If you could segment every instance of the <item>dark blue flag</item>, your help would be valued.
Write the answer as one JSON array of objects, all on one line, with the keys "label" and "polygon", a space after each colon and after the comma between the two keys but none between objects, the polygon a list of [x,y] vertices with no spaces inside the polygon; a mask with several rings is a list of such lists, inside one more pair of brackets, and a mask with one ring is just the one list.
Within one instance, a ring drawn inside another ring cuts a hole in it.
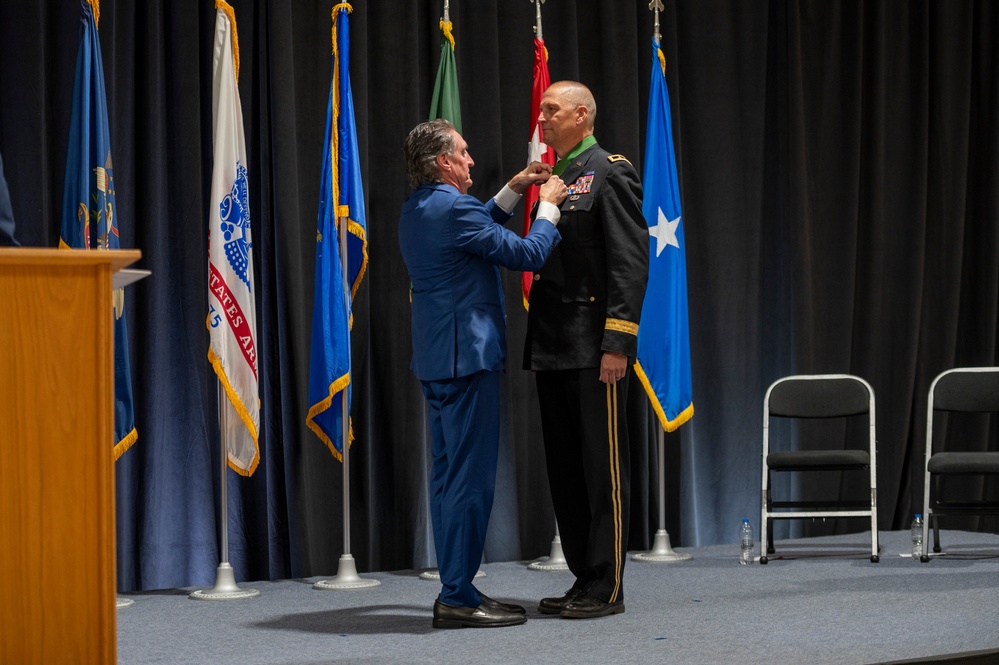
[{"label": "dark blue flag", "polygon": [[[332,76],[326,123],[317,234],[315,283],[310,362],[308,427],[327,445],[335,457],[342,460],[344,399],[349,413],[351,373],[350,337],[351,319],[350,308],[367,266],[366,223],[354,112],[349,74],[349,5],[341,3],[334,7],[334,26]],[[340,225],[345,225],[346,274],[341,256]]]},{"label": "dark blue flag", "polygon": [[[94,6],[88,0],[81,0],[80,39],[74,85],[73,100],[66,165],[61,225],[60,248],[115,250],[120,248],[108,119],[103,67]],[[114,292],[114,329],[115,419],[114,457],[118,458],[137,438],[134,419],[131,379],[123,289]]]}]

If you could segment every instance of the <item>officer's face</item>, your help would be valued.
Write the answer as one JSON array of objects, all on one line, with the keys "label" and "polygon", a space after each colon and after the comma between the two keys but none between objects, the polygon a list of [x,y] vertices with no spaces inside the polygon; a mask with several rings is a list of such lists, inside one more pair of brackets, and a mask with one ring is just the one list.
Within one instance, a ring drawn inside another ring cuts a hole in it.
[{"label": "officer's face", "polygon": [[562,157],[577,144],[584,136],[582,131],[585,126],[586,107],[574,104],[557,90],[550,88],[545,93],[541,101],[538,120],[543,136],[544,142],[552,148]]}]

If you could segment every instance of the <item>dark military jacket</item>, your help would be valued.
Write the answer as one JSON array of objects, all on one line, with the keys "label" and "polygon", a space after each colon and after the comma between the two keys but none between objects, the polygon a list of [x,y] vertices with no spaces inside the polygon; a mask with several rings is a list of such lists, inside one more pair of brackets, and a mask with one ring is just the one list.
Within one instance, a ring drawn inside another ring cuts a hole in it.
[{"label": "dark military jacket", "polygon": [[599,367],[602,354],[607,351],[622,353],[634,358],[637,353],[637,333],[647,282],[650,245],[648,226],[642,213],[642,186],[636,170],[624,156],[609,154],[596,144],[576,157],[560,176],[569,187],[569,195],[561,207],[561,219],[558,226],[562,239],[541,269],[534,273],[529,299],[528,327],[523,368],[537,371]]}]

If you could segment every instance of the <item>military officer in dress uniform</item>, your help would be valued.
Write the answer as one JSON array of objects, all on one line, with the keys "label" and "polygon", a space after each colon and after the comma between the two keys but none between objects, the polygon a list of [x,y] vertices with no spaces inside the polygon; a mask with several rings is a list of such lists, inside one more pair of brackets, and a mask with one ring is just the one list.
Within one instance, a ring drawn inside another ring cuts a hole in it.
[{"label": "military officer in dress uniform", "polygon": [[622,580],[628,539],[630,491],[628,430],[626,416],[627,389],[637,351],[637,334],[648,274],[649,234],[642,212],[642,186],[636,171],[625,157],[604,151],[593,136],[596,105],[590,90],[579,82],[561,81],[550,85],[541,99],[539,122],[545,141],[560,157],[553,171],[568,185],[568,197],[561,207],[561,241],[542,268],[535,271],[530,296],[524,367],[535,372],[550,487],[564,555],[576,582],[564,596],[542,599],[538,611],[573,619],[600,617],[624,612]]}]

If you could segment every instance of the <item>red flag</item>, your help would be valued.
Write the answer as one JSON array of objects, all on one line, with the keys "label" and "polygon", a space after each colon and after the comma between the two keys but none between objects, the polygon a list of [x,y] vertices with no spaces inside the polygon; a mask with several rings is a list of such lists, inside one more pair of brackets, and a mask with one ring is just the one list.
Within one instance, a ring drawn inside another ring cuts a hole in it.
[{"label": "red flag", "polygon": [[[542,39],[534,37],[535,50],[531,104],[530,137],[528,153],[528,165],[533,161],[540,161],[554,166],[556,160],[554,150],[542,142],[541,132],[538,121],[541,100],[544,92],[551,83],[547,62],[547,52]],[[538,187],[528,187],[524,197],[524,213],[523,232],[526,237],[530,229],[532,210],[539,197]],[[528,308],[529,293],[533,276],[532,272],[523,272],[522,277],[524,307]]]}]

